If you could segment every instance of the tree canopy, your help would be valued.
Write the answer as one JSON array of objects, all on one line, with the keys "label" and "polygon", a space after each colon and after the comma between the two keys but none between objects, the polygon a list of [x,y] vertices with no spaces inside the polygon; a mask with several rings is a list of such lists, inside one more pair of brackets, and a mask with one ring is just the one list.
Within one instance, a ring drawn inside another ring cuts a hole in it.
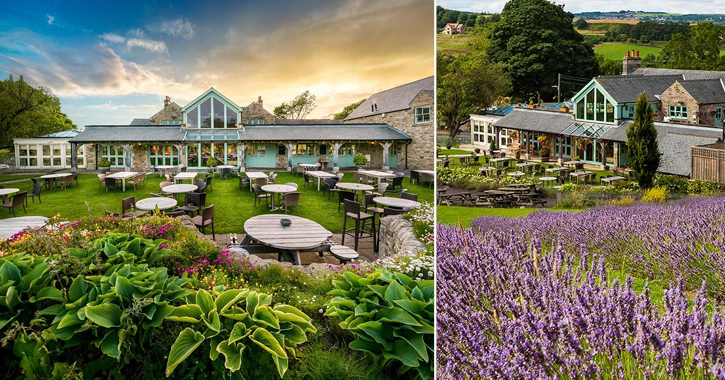
[{"label": "tree canopy", "polygon": [[0,81],[0,147],[12,145],[12,139],[20,137],[32,137],[76,128],[76,126],[61,110],[60,100],[41,87],[34,88],[25,81],[22,75],[16,80],[11,74],[6,80]]},{"label": "tree canopy", "polygon": [[509,90],[510,85],[503,71],[503,65],[490,62],[481,51],[472,53],[454,56],[437,53],[437,115],[439,122],[443,123],[449,131],[451,139],[455,137],[461,125],[469,120],[469,114],[479,112],[484,108],[489,107]]},{"label": "tree canopy", "polygon": [[[505,6],[501,14],[501,21],[493,25],[489,55],[494,62],[502,63],[512,85],[512,96],[525,100],[539,93],[542,97],[554,98],[556,94],[557,77],[559,73],[571,76],[590,78],[597,73],[598,67],[591,44],[585,42],[583,37],[573,28],[573,14],[565,11],[561,5],[553,4],[546,0],[511,0]],[[577,88],[564,88],[563,94],[577,90]]]},{"label": "tree canopy", "polygon": [[722,61],[720,58],[720,43],[724,34],[722,29],[710,22],[701,22],[691,27],[689,36],[684,34],[675,34],[663,48],[659,59],[663,65],[670,68],[687,69],[717,70],[722,68]]},{"label": "tree canopy", "polygon": [[635,105],[635,113],[633,123],[627,128],[627,149],[629,160],[629,165],[632,170],[633,177],[639,184],[641,188],[648,188],[652,187],[654,176],[660,164],[661,155],[657,141],[657,131],[654,125],[653,110],[648,101],[646,94],[643,92],[639,94],[637,102]]},{"label": "tree canopy", "polygon": [[273,113],[277,119],[302,119],[309,115],[317,106],[315,102],[317,96],[310,94],[309,90],[307,90],[294,98],[291,102],[287,103],[286,102],[274,108]]},{"label": "tree canopy", "polygon": [[342,111],[338,113],[333,114],[333,119],[336,120],[343,120],[358,107],[367,99],[363,99],[357,102],[356,102],[344,107]]}]

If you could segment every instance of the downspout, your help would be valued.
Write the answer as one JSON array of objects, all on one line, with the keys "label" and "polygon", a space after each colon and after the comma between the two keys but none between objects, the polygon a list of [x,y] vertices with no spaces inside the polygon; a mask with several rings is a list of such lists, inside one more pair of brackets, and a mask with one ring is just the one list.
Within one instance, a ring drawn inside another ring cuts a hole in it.
[{"label": "downspout", "polygon": [[411,141],[408,141],[405,146],[405,165],[406,163],[404,170],[408,170],[409,169],[408,160],[408,147],[411,143]]}]

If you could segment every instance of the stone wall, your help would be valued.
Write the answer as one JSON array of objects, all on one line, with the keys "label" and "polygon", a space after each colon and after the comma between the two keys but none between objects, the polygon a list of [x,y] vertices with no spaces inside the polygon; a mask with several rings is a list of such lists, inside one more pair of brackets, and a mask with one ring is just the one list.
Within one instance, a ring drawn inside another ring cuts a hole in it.
[{"label": "stone wall", "polygon": [[[714,111],[716,107],[725,107],[725,103],[719,104],[699,104],[679,83],[675,83],[667,89],[661,94],[661,111],[664,117],[668,115],[670,105],[683,106],[687,107],[688,118],[687,121],[678,119],[671,119],[672,122],[699,125],[714,126]],[[693,120],[691,116],[697,114],[697,119]]]},{"label": "stone wall", "polygon": [[243,109],[242,116],[242,124],[246,124],[247,120],[264,120],[264,124],[275,124],[275,116],[263,108],[263,102],[260,96],[257,102],[253,102]]},{"label": "stone wall", "polygon": [[150,118],[152,125],[161,125],[162,121],[169,120],[179,121],[183,120],[181,108],[177,103],[171,102],[169,98],[167,102],[166,100],[164,108],[155,114]]},{"label": "stone wall", "polygon": [[393,255],[412,256],[416,256],[426,250],[426,246],[418,240],[413,231],[412,223],[398,215],[381,217],[379,231],[379,248],[378,257],[382,258]]},{"label": "stone wall", "polygon": [[[346,123],[383,123],[391,126],[412,136],[413,140],[408,147],[408,161],[406,166],[405,158],[406,160],[404,147],[399,147],[398,156],[398,168],[404,168],[434,170],[435,148],[434,140],[435,110],[433,104],[434,99],[428,93],[421,91],[411,103],[411,107],[409,109],[364,117],[350,120],[346,120]],[[430,105],[431,121],[426,123],[415,124],[415,107]],[[382,157],[382,153],[377,154]],[[383,166],[381,162],[378,166]],[[382,151],[382,147],[378,148]]]}]

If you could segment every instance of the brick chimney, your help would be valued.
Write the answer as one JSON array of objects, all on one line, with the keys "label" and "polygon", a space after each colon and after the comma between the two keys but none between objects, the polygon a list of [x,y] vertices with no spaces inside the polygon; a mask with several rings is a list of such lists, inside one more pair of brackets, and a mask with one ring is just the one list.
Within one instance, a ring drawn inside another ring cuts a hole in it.
[{"label": "brick chimney", "polygon": [[261,96],[259,96],[258,99],[257,103],[261,106],[263,106],[263,101]]},{"label": "brick chimney", "polygon": [[627,51],[625,56],[623,59],[623,70],[622,75],[629,75],[639,68],[641,67],[642,60],[638,50],[633,50],[631,51]]},{"label": "brick chimney", "polygon": [[169,96],[166,96],[164,102],[164,108],[166,108],[171,104],[171,100]]}]

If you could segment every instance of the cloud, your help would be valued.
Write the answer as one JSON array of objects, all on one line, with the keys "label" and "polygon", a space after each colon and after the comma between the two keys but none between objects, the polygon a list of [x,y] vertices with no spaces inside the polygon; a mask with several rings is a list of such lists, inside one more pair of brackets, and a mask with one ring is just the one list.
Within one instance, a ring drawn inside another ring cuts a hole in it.
[{"label": "cloud", "polygon": [[[554,3],[566,5],[564,9],[570,12],[603,11],[636,10],[678,13],[682,13],[682,2],[678,0],[639,0],[635,1],[625,0],[592,0],[588,1],[574,0],[558,0]],[[488,1],[472,0],[438,0],[437,5],[447,9],[477,12],[500,13],[508,0],[492,0]],[[713,10],[713,2],[709,0],[692,0],[687,2],[687,13],[722,13],[723,9],[716,6]]]},{"label": "cloud", "polygon": [[156,31],[175,37],[182,38],[186,40],[190,40],[194,35],[194,25],[189,21],[185,19],[180,18],[175,20],[169,20],[161,22],[159,25],[150,26],[148,30]]},{"label": "cloud", "polygon": [[[112,33],[105,33],[101,35],[100,34],[100,38],[108,42],[119,44],[123,44],[130,48],[138,47],[154,52],[167,52],[167,48],[165,43],[163,41],[159,41],[141,38],[126,38],[122,36]],[[138,35],[140,31],[136,31],[135,34]],[[141,31],[141,35],[143,34]]]},{"label": "cloud", "polygon": [[50,15],[46,15],[47,17],[47,23],[50,25],[52,25],[55,19],[55,17]]}]

